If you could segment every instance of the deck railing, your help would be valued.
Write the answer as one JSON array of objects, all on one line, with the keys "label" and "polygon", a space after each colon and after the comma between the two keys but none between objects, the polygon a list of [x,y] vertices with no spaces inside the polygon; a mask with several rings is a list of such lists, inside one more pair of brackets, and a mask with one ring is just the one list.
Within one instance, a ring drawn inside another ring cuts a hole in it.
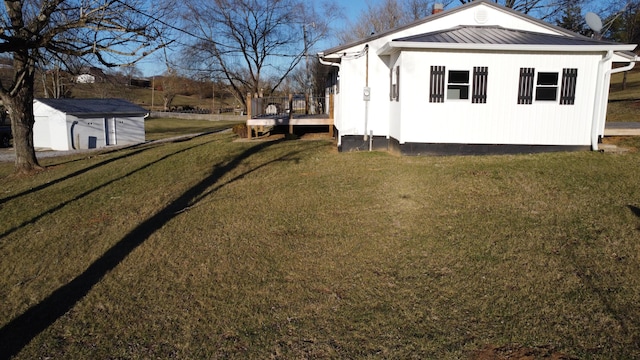
[{"label": "deck railing", "polygon": [[313,97],[306,95],[290,95],[286,97],[259,97],[257,98],[248,96],[247,103],[250,104],[250,118],[264,117],[269,116],[276,116],[309,115],[329,114],[329,110],[326,97]]},{"label": "deck railing", "polygon": [[329,136],[333,137],[334,126],[333,122],[334,106],[334,102],[333,93],[327,97],[320,97],[296,96],[290,95],[287,97],[255,97],[247,96],[247,116],[248,138],[251,138],[254,130],[257,134],[265,132],[265,126],[284,125],[289,125],[289,133],[293,133],[293,125],[329,125]]}]

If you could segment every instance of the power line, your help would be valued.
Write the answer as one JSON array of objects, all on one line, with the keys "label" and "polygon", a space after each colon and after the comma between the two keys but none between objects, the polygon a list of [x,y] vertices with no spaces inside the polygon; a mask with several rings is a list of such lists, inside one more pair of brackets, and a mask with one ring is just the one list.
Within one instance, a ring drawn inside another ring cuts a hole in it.
[{"label": "power line", "polygon": [[185,34],[197,39],[205,42],[209,42],[217,46],[226,46],[213,40],[208,38],[202,37],[186,30],[175,26],[166,22],[166,21],[160,19],[154,16],[136,8],[120,0],[115,1],[123,5],[133,11],[139,14],[149,18],[165,26],[174,30]]}]

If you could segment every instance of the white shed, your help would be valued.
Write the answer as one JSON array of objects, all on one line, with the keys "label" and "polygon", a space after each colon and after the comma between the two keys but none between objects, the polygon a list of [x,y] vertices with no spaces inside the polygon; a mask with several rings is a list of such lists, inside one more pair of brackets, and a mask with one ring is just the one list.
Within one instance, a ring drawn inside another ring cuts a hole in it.
[{"label": "white shed", "polygon": [[[395,150],[405,154],[515,152],[597,149],[599,140],[603,136],[610,78],[612,73],[631,69],[638,59],[631,51],[637,45],[608,42],[582,36],[496,4],[488,0],[477,0],[456,8],[435,14],[414,23],[346,45],[333,48],[319,54],[321,63],[337,68],[328,91],[335,94],[334,115],[339,147],[344,151],[369,148]],[[611,69],[614,62],[623,63],[621,67]]]},{"label": "white shed", "polygon": [[89,149],[117,145],[124,145],[140,143],[145,141],[144,119],[149,111],[125,100],[119,99],[35,99],[34,104],[35,123],[34,128],[34,147],[55,150]]}]

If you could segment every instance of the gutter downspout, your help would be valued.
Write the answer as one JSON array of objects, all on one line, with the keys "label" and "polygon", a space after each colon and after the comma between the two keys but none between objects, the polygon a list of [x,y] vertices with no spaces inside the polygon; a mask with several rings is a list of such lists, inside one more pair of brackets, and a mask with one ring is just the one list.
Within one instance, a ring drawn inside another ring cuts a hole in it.
[{"label": "gutter downspout", "polygon": [[613,58],[613,50],[609,50],[606,55],[599,61],[598,66],[598,71],[596,87],[596,92],[594,102],[594,106],[592,118],[591,131],[591,147],[592,151],[598,151],[598,133],[600,121],[600,117],[602,105],[602,96],[603,92],[604,80],[611,70],[604,72],[604,64]]},{"label": "gutter downspout", "polygon": [[612,69],[610,70],[610,74],[612,74],[629,71],[633,69],[635,66],[635,60],[634,62],[630,62],[628,66]]},{"label": "gutter downspout", "polygon": [[[599,133],[604,137],[604,132],[606,125],[606,114],[607,102],[604,98],[601,105],[599,120],[600,118],[600,121],[598,129]],[[609,69],[605,74],[605,78],[609,77],[613,74],[624,72],[632,70],[635,66],[635,62],[639,59],[636,57],[634,61],[630,61],[628,65],[621,67],[613,69]]]},{"label": "gutter downspout", "polygon": [[[369,83],[369,54],[368,50],[369,46],[367,43],[364,50],[366,52],[365,57],[366,55],[365,64],[365,87],[363,91],[366,94],[363,94],[364,98],[365,106],[364,131],[364,135],[363,140],[366,141],[368,140],[368,121],[369,99],[370,94]],[[370,139],[369,151],[371,151],[371,139]]]},{"label": "gutter downspout", "polygon": [[[323,59],[324,55],[324,52],[319,52],[318,55],[317,53],[320,64],[327,66],[334,66],[338,68],[338,74],[340,73],[341,67],[341,63],[334,62],[330,62]],[[341,137],[338,133],[337,138],[337,147],[341,146]],[[333,117],[335,123],[335,104],[334,107],[334,112]],[[337,94],[334,94],[334,105],[335,103],[335,95]]]},{"label": "gutter downspout", "polygon": [[338,67],[338,68],[340,71],[341,63],[334,62],[330,62],[323,59],[324,53],[322,52],[321,51],[318,55],[319,62],[323,65],[329,66],[333,66]]}]

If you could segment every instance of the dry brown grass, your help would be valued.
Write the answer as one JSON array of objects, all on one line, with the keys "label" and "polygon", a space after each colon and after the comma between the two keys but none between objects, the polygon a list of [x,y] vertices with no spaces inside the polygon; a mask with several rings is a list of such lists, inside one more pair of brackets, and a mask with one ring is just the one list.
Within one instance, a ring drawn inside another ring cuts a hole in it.
[{"label": "dry brown grass", "polygon": [[640,243],[640,157],[635,153],[619,155],[586,152],[509,156],[457,157],[399,157],[382,153],[336,153],[332,143],[324,141],[235,142],[233,135],[208,135],[181,142],[145,145],[113,152],[45,160],[49,170],[30,179],[9,179],[12,164],[0,164],[3,179],[0,234],[0,346],[4,354],[19,351],[17,358],[426,358],[462,359],[487,346],[549,348],[584,359],[640,358]]}]

